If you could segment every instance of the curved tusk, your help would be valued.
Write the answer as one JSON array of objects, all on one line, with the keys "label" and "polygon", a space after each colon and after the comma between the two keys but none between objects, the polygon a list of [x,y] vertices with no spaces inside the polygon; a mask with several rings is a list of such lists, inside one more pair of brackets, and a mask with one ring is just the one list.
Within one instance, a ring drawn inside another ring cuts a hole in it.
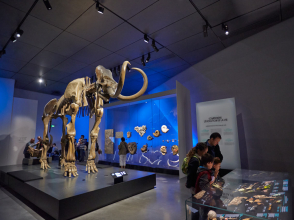
[{"label": "curved tusk", "polygon": [[120,100],[124,101],[128,101],[133,100],[139,97],[144,94],[147,89],[148,85],[148,80],[147,76],[144,71],[138,68],[131,68],[135,70],[136,70],[143,76],[143,80],[144,82],[142,87],[136,94],[129,96],[124,96],[120,94],[117,98]]},{"label": "curved tusk", "polygon": [[[114,94],[109,94],[111,98],[117,98],[120,94],[123,88],[125,80],[125,76],[126,70],[128,64],[131,65],[128,61],[125,61],[122,66],[120,74],[120,77],[116,91]],[[108,89],[107,90],[108,92]]]}]

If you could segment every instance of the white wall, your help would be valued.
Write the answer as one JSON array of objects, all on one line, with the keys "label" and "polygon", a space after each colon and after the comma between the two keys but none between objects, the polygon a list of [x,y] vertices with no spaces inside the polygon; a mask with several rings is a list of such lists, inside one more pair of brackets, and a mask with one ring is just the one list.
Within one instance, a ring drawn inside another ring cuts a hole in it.
[{"label": "white wall", "polygon": [[6,156],[0,162],[6,165],[22,164],[23,156],[24,158],[23,151],[25,146],[35,134],[36,130],[37,111],[38,101],[34,100],[18,98],[15,97],[13,103],[13,109],[11,127],[9,149],[8,147]]},{"label": "white wall", "polygon": [[[56,98],[58,99],[59,97],[51,95],[24,90],[15,88],[14,97],[27,99],[36,100],[38,101],[36,127],[36,131],[34,136],[37,141],[37,136],[43,136],[44,124],[43,126],[42,118],[43,110],[46,104],[52,99]],[[54,119],[52,120],[52,124],[56,127],[52,128],[50,133],[53,137],[53,142],[56,143],[58,148],[61,149],[60,141],[62,133],[62,120],[58,118],[59,119]],[[22,107],[21,105],[20,108]]]},{"label": "white wall", "polygon": [[[241,157],[241,164],[243,168],[277,171],[289,171],[293,176],[294,159],[293,161],[294,149],[294,136],[293,138],[294,125],[293,121],[294,99],[294,58],[294,19],[292,18],[235,44],[197,64],[177,75],[162,85],[151,91],[153,93],[176,88],[176,79],[191,91],[191,106],[193,127],[194,145],[197,141],[197,131],[195,103],[220,99],[235,97],[239,138],[240,153]],[[232,160],[235,158],[224,158],[224,160]]]}]

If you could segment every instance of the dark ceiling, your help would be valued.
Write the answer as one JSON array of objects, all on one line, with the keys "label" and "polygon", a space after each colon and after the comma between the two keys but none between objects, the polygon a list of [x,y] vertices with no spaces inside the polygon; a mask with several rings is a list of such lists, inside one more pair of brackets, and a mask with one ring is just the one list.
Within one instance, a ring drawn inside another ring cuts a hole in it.
[{"label": "dark ceiling", "polygon": [[[108,69],[122,64],[125,60],[131,61],[132,67],[140,67],[147,73],[149,80],[148,92],[190,66],[245,38],[293,16],[293,0],[190,0],[105,0],[100,2],[105,8],[103,15],[97,13],[95,2],[91,0],[50,0],[52,10],[47,10],[42,0],[40,0],[25,21],[21,28],[24,32],[23,36],[14,43],[10,42],[6,50],[6,54],[0,58],[0,77],[16,79],[16,88],[18,88],[50,94],[62,94],[70,81],[80,77],[93,76],[96,65],[102,65]],[[35,0],[0,0],[0,50],[4,46]],[[142,86],[142,77],[136,72],[127,73],[123,94],[128,95],[136,92]],[[160,52],[154,52],[150,41],[147,45],[143,40],[143,32],[156,41]],[[142,54],[147,56],[148,52],[152,53],[150,61],[144,68],[140,62]],[[208,28],[208,37],[204,37],[202,27],[205,23],[205,18],[212,28]],[[229,27],[230,33],[227,37],[222,30],[221,25],[224,21]],[[37,82],[41,76],[45,79],[47,86]]]}]

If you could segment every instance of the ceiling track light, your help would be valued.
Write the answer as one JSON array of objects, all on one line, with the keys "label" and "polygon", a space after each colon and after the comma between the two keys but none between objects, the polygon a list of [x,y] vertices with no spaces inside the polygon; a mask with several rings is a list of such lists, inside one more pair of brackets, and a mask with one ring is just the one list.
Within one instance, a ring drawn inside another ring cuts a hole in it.
[{"label": "ceiling track light", "polygon": [[49,2],[49,0],[43,0],[44,3],[47,9],[48,10],[52,10],[52,8]]},{"label": "ceiling track light", "polygon": [[24,32],[23,30],[19,29],[18,29],[16,33],[16,37],[18,37],[18,38],[22,36]]},{"label": "ceiling track light", "polygon": [[203,26],[203,33],[204,37],[208,37],[208,25],[206,24],[204,25]]},{"label": "ceiling track light", "polygon": [[104,12],[104,8],[100,6],[99,1],[97,1],[96,5],[96,9],[98,13],[103,14]]},{"label": "ceiling track light", "polygon": [[141,62],[144,67],[146,65],[144,61],[144,55],[142,55]]},{"label": "ceiling track light", "polygon": [[11,37],[10,39],[13,43],[17,41],[18,40],[14,37]]},{"label": "ceiling track light", "polygon": [[156,47],[155,40],[152,41],[152,46],[155,51],[158,52],[160,50]]},{"label": "ceiling track light", "polygon": [[224,34],[229,35],[229,29],[227,24],[222,23],[222,30],[226,33]]},{"label": "ceiling track light", "polygon": [[43,83],[43,79],[41,78],[40,77],[38,81],[40,82],[38,83]]},{"label": "ceiling track light", "polygon": [[144,42],[149,43],[149,39],[147,35],[148,34],[144,34]]},{"label": "ceiling track light", "polygon": [[149,62],[151,57],[149,52],[148,55],[148,56],[145,62],[148,63]]}]

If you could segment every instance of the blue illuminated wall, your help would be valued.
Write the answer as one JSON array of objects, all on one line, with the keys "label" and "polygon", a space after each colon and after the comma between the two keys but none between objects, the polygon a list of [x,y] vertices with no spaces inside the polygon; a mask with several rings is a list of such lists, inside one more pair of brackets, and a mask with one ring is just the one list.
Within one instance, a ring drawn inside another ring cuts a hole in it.
[{"label": "blue illuminated wall", "polygon": [[[76,134],[75,138],[76,138],[78,142],[78,139],[82,136],[80,135],[84,135],[85,139],[88,139],[88,143],[89,141],[89,116],[83,116],[85,117],[79,116],[81,117],[76,117],[75,124]],[[68,119],[68,123],[70,122],[71,118],[71,116],[67,115],[66,116]]]},{"label": "blue illuminated wall", "polygon": [[[173,97],[147,100],[133,104],[126,105],[126,106],[107,109],[106,120],[106,125],[105,129],[114,129],[114,133],[122,131],[124,134],[127,143],[132,142],[138,143],[137,153],[133,155],[128,154],[127,159],[127,164],[131,164],[145,166],[172,169],[178,169],[179,165],[179,156],[172,153],[171,148],[174,145],[178,145],[178,135],[177,112],[177,101],[175,96]],[[115,138],[114,149],[114,154],[108,154],[105,156],[105,160],[111,162],[119,162],[118,147],[120,139]],[[147,125],[147,131],[142,138],[134,129],[137,126]],[[160,146],[167,146],[167,154],[163,156],[160,152]],[[161,125],[166,125],[170,131],[166,133],[161,132]],[[148,144],[148,150],[145,154],[141,152],[141,147],[146,144]],[[153,134],[158,129],[162,134],[158,137],[154,137]],[[148,135],[151,135],[154,139],[150,141],[146,140]],[[127,139],[127,132],[132,131],[132,136]],[[99,134],[104,136],[104,132]]]}]

